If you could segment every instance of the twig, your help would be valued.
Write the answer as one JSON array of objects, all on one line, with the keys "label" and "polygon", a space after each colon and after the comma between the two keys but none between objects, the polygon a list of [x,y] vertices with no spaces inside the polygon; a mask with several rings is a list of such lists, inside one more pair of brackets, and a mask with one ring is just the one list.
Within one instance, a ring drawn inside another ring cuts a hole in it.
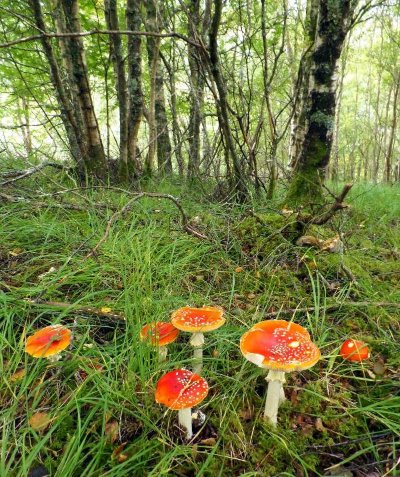
[{"label": "twig", "polygon": [[348,205],[344,203],[344,200],[354,184],[346,184],[343,189],[339,196],[335,197],[335,201],[332,205],[328,211],[319,216],[304,216],[298,215],[298,222],[309,225],[313,224],[318,225],[322,225],[328,222],[334,215],[337,211],[348,207]]},{"label": "twig", "polygon": [[106,227],[104,234],[98,242],[86,256],[85,259],[89,258],[95,254],[100,246],[105,242],[110,232],[112,226],[119,216],[123,216],[125,213],[129,211],[133,203],[137,200],[144,196],[142,192],[140,194],[132,198],[127,202],[123,208],[115,212],[112,215],[108,221]]},{"label": "twig", "polygon": [[2,177],[6,178],[9,177],[11,178],[1,183],[0,182],[0,186],[4,186],[22,179],[31,175],[38,172],[46,167],[52,167],[61,170],[65,168],[61,165],[56,163],[50,162],[46,162],[36,166],[35,166],[25,170],[21,170],[11,171],[3,174]]},{"label": "twig", "polygon": [[[339,309],[343,307],[349,306],[354,307],[366,307],[373,306],[377,307],[400,308],[400,303],[388,302],[369,302],[366,301],[362,302],[347,302],[332,304],[324,306],[319,306],[318,309],[323,309],[326,311],[331,311]],[[275,312],[271,312],[264,314],[264,318],[272,318],[280,315],[281,314],[290,314],[310,312],[316,311],[317,307],[305,307],[303,308],[297,308],[281,309]]]},{"label": "twig", "polygon": [[173,202],[178,209],[181,215],[183,227],[185,231],[193,235],[198,238],[204,239],[208,239],[207,237],[194,229],[190,225],[187,217],[182,207],[177,198],[171,195],[167,194],[156,193],[146,192],[132,193],[128,192],[130,195],[134,195],[124,206],[123,208],[113,214],[107,223],[105,231],[101,239],[90,252],[86,255],[85,259],[89,258],[95,254],[100,246],[104,243],[110,233],[111,227],[118,217],[122,216],[129,211],[132,205],[135,201],[144,197],[158,198],[167,199]]},{"label": "twig", "polygon": [[51,33],[43,32],[40,34],[22,38],[4,43],[0,43],[0,49],[7,48],[16,45],[28,42],[39,40],[43,38],[59,38],[84,37],[96,35],[115,35],[138,36],[143,36],[163,38],[178,38],[196,47],[202,47],[198,43],[182,34],[175,32],[164,33],[156,32],[135,31],[127,30],[103,30],[95,29],[90,31],[78,32],[56,33]]}]

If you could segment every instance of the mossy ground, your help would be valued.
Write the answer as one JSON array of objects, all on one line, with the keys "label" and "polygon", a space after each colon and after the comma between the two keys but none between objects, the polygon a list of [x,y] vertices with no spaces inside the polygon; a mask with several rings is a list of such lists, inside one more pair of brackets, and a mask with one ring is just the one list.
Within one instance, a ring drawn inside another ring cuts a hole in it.
[{"label": "mossy ground", "polygon": [[[244,476],[395,475],[400,455],[399,308],[389,306],[400,302],[400,188],[377,186],[356,186],[347,200],[353,207],[337,216],[326,226],[312,229],[311,233],[325,239],[341,233],[346,247],[343,256],[297,246],[279,232],[283,222],[273,203],[252,204],[261,221],[248,214],[246,209],[209,203],[202,192],[169,183],[157,184],[157,190],[178,194],[194,225],[211,239],[199,240],[183,232],[176,209],[170,202],[145,198],[135,204],[131,212],[112,226],[110,234],[96,256],[85,259],[88,252],[102,237],[112,206],[120,209],[129,197],[113,191],[81,191],[62,195],[63,199],[41,198],[29,203],[6,204],[1,207],[0,254],[0,294],[2,370],[0,392],[2,435],[1,476],[26,476],[30,470],[43,464],[55,477],[96,476]],[[170,348],[168,363],[159,365],[154,351],[138,340],[140,326],[152,320],[167,320],[172,310],[187,304],[200,306],[204,304],[221,305],[226,311],[227,325],[206,336],[204,374],[210,385],[210,393],[200,408],[207,416],[193,445],[184,444],[176,427],[176,414],[159,407],[153,397],[155,384],[164,371],[190,365],[191,350],[185,333]],[[280,410],[278,429],[273,430],[261,420],[266,385],[263,371],[242,359],[238,346],[240,336],[254,323],[275,312],[279,318],[292,319],[307,327],[322,351],[323,359],[309,371],[288,375],[286,389],[288,400]],[[75,337],[72,347],[62,360],[53,364],[24,355],[24,338],[40,326],[61,322],[73,328]],[[367,341],[371,348],[371,359],[362,365],[344,362],[337,356],[340,343],[349,336]],[[126,322],[76,311],[86,305],[98,309],[106,307],[125,316]],[[40,432],[33,430],[28,421],[36,411],[50,414],[50,425]],[[68,309],[31,302],[35,300],[72,303]],[[67,209],[65,204],[82,206],[84,210]],[[285,313],[294,308],[313,310]],[[54,190],[70,185],[55,183]],[[50,192],[48,182],[43,191]]]}]

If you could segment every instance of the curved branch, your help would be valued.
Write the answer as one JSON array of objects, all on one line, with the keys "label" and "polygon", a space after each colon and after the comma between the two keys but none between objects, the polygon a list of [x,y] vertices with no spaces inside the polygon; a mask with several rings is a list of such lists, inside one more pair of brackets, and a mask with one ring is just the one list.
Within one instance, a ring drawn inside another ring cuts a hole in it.
[{"label": "curved branch", "polygon": [[163,38],[178,38],[196,47],[201,47],[200,44],[182,34],[175,32],[164,33],[156,32],[133,31],[129,30],[103,30],[95,29],[90,31],[78,32],[52,33],[44,32],[40,34],[29,36],[4,43],[0,43],[0,49],[8,48],[20,44],[33,41],[40,40],[44,38],[61,38],[84,37],[96,35],[115,35],[138,36],[145,36]]}]

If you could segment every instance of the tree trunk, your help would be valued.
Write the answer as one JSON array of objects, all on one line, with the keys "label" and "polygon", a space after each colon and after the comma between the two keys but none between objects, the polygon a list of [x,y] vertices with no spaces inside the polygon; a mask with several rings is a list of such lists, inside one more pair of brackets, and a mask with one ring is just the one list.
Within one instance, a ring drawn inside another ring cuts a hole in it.
[{"label": "tree trunk", "polygon": [[[200,130],[202,118],[202,114],[204,95],[204,77],[202,73],[198,56],[198,52],[196,47],[189,44],[188,49],[189,68],[190,74],[189,78],[190,84],[190,102],[189,125],[188,131],[189,135],[189,147],[188,176],[189,180],[199,177],[200,157]],[[200,13],[200,0],[190,0],[188,20],[188,27],[189,37],[196,40],[202,36],[200,29],[201,22]]]},{"label": "tree trunk", "polygon": [[[227,100],[226,83],[222,75],[220,68],[220,63],[218,49],[218,32],[221,20],[222,10],[222,0],[214,0],[214,13],[211,24],[209,36],[209,59],[211,72],[218,92],[218,101],[217,106],[219,123],[224,139],[227,158],[227,166],[231,184],[231,191],[236,197],[239,202],[243,202],[247,197],[248,193],[245,176],[243,169],[236,152],[229,123],[228,104]],[[232,162],[233,174],[230,174],[229,158]]]},{"label": "tree trunk", "polygon": [[[320,0],[318,4],[315,0],[311,0],[311,24],[316,23],[310,31],[315,30],[315,36],[310,51],[308,81],[303,85],[301,110],[297,120],[296,129],[296,145],[292,162],[293,172],[286,202],[296,204],[319,203],[322,196],[322,183],[331,152],[335,110],[336,79],[335,77],[337,62],[340,56],[345,38],[349,30],[355,5],[349,0]],[[315,18],[315,8],[318,13]]]},{"label": "tree trunk", "polygon": [[392,162],[392,158],[395,140],[395,136],[397,124],[397,117],[398,101],[400,86],[400,71],[395,71],[394,76],[395,85],[394,88],[394,95],[393,102],[392,119],[388,147],[385,160],[385,182],[391,182]]},{"label": "tree trunk", "polygon": [[[129,101],[128,124],[128,169],[134,168],[138,172],[140,169],[140,164],[138,156],[138,136],[143,110],[142,74],[141,63],[141,36],[128,36],[128,89]],[[127,0],[126,15],[127,26],[128,30],[139,31],[142,23],[140,8],[141,10],[142,0]]]},{"label": "tree trunk", "polygon": [[[41,42],[45,56],[49,65],[50,73],[50,78],[56,94],[56,97],[62,121],[67,135],[69,147],[71,154],[78,164],[78,169],[83,172],[85,164],[84,148],[82,139],[70,99],[63,82],[62,77],[53,48],[49,39],[45,37],[41,37]],[[36,25],[39,31],[46,32],[47,30],[43,17],[40,0],[29,0],[30,6],[31,7]]]},{"label": "tree trunk", "polygon": [[[128,113],[129,109],[127,84],[125,68],[123,48],[122,44],[121,35],[114,34],[110,36],[110,53],[115,75],[115,82],[119,111],[119,124],[120,128],[119,143],[119,169],[121,181],[125,181],[129,179],[128,155]],[[108,29],[114,31],[119,31],[119,26],[117,4],[117,0],[105,0],[104,4],[106,24]]]},{"label": "tree trunk", "polygon": [[[153,165],[155,153],[157,151],[157,159],[158,171],[162,174],[172,174],[172,164],[171,155],[172,149],[169,134],[166,113],[164,86],[164,74],[162,64],[160,60],[160,38],[148,37],[147,42],[148,61],[150,74],[150,83],[151,89],[150,93],[149,116],[150,142],[148,156],[148,172],[151,172]],[[147,17],[147,27],[149,31],[161,31],[160,25],[161,21],[159,9],[160,5],[154,0],[150,0],[146,3]]]},{"label": "tree trunk", "polygon": [[[71,60],[73,77],[83,118],[84,135],[86,140],[86,149],[84,159],[86,172],[99,178],[104,178],[107,166],[105,154],[96,115],[94,109],[89,81],[84,47],[82,38],[76,37],[70,37],[66,43],[68,47],[68,52]],[[79,16],[79,5],[78,0],[61,0],[65,18],[65,32],[80,32],[81,28]]]}]

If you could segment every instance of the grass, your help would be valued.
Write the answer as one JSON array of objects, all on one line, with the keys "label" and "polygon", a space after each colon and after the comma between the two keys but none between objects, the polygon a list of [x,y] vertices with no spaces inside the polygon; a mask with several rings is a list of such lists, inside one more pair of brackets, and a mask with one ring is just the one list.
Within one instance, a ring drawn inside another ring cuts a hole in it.
[{"label": "grass", "polygon": [[[1,206],[0,255],[0,339],[2,372],[0,383],[1,449],[0,476],[26,477],[31,470],[44,465],[53,477],[98,476],[302,476],[345,475],[364,476],[375,470],[380,475],[400,475],[399,460],[400,411],[398,338],[400,329],[399,308],[375,305],[380,302],[399,303],[400,188],[364,185],[356,186],[348,199],[353,209],[335,217],[329,225],[310,231],[324,239],[342,232],[345,245],[344,256],[297,247],[279,235],[271,235],[274,204],[254,204],[254,208],[266,221],[266,227],[256,222],[243,209],[207,202],[203,193],[166,182],[157,186],[158,190],[181,195],[185,209],[211,241],[200,240],[183,232],[173,203],[146,198],[137,203],[127,217],[116,222],[97,256],[84,258],[102,236],[111,211],[97,207],[98,202],[119,208],[128,200],[124,193],[93,191],[65,195],[62,202],[83,206],[84,210],[66,209],[50,198],[32,203],[9,204]],[[185,333],[170,347],[168,363],[159,364],[154,350],[137,340],[141,326],[153,320],[167,320],[172,310],[187,304],[200,306],[204,304],[221,305],[226,311],[227,325],[206,335],[204,374],[210,385],[210,393],[200,407],[207,417],[193,445],[184,443],[176,426],[176,414],[154,403],[154,387],[161,374],[176,367],[190,367],[191,350]],[[272,429],[261,420],[266,385],[263,371],[242,359],[238,346],[240,336],[254,323],[263,319],[266,313],[295,308],[314,307],[311,312],[278,313],[279,318],[292,319],[308,328],[324,357],[312,370],[287,376],[286,392],[288,400],[280,409],[278,429]],[[24,339],[41,326],[60,322],[74,329],[74,343],[57,363],[33,359],[24,353]],[[363,365],[344,362],[337,356],[340,343],[349,336],[367,341],[373,357]],[[94,308],[107,307],[125,316],[125,322],[78,311],[87,305]],[[51,422],[44,430],[34,430],[28,420],[36,412],[46,412]],[[31,301],[71,303],[68,308]],[[343,264],[356,277],[356,283],[343,272]],[[357,307],[354,302],[371,303]],[[45,184],[43,189],[60,186]]]}]

